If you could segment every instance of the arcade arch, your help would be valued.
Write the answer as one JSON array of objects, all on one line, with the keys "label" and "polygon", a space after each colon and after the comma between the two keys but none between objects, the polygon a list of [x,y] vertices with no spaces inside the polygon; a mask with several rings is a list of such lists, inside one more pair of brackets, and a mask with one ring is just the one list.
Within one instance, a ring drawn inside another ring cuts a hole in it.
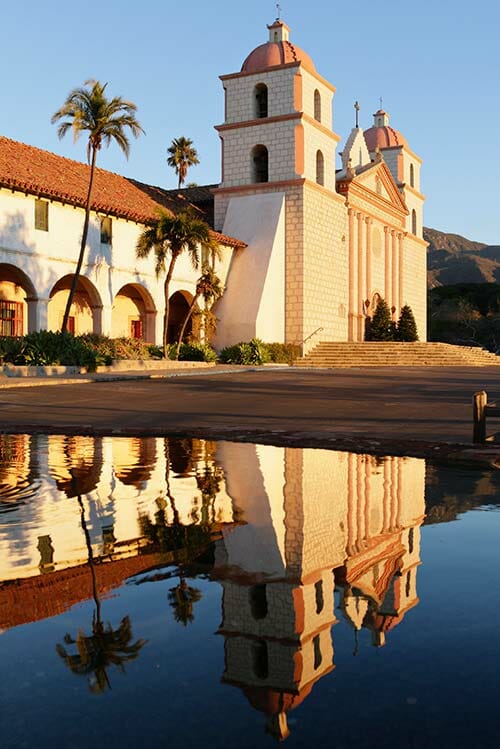
[{"label": "arcade arch", "polygon": [[[179,335],[184,321],[193,297],[188,291],[177,291],[170,297],[169,304],[169,316],[167,336],[168,343],[174,343],[178,341]],[[195,331],[192,316],[189,320],[185,330],[183,340],[186,341],[191,335],[196,334],[196,329]]]},{"label": "arcade arch", "polygon": [[[68,331],[77,334],[92,333],[102,333],[102,301],[96,288],[88,278],[80,275],[68,321]],[[48,330],[60,330],[67,300],[73,278],[73,274],[68,274],[57,281],[51,291],[48,307]]]},{"label": "arcade arch", "polygon": [[143,340],[150,343],[155,343],[155,332],[156,310],[152,296],[141,284],[130,283],[123,286],[116,295],[113,301],[111,320],[111,337],[129,337]]},{"label": "arcade arch", "polygon": [[20,269],[15,266],[1,263],[0,268],[0,335],[10,337],[23,335],[36,329],[36,313],[37,295],[33,284],[28,276]]}]

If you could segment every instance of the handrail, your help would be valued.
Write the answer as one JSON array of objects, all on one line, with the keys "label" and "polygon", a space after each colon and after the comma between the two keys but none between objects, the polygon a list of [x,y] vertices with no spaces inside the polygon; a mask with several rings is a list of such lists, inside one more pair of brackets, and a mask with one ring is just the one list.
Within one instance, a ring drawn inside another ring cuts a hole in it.
[{"label": "handrail", "polygon": [[305,344],[307,341],[319,332],[324,330],[324,328],[323,327],[319,327],[308,336],[302,341],[301,345]]}]

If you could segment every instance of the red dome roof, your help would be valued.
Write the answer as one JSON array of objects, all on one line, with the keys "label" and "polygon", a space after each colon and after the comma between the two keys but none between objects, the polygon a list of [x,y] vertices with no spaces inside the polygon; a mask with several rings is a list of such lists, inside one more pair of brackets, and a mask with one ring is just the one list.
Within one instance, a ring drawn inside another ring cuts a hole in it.
[{"label": "red dome roof", "polygon": [[388,125],[378,127],[374,126],[364,131],[365,140],[369,151],[371,152],[376,150],[377,146],[381,149],[398,146],[409,146],[404,136],[399,132]]},{"label": "red dome roof", "polygon": [[277,42],[268,42],[257,47],[249,54],[242,65],[241,72],[248,73],[259,72],[271,67],[283,65],[296,62],[302,62],[315,72],[315,67],[311,57],[304,51],[289,41],[279,41]]}]

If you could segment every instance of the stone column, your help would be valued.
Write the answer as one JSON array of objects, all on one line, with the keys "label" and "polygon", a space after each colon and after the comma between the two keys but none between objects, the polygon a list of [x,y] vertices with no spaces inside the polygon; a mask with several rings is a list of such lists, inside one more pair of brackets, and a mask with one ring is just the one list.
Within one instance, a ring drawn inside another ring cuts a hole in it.
[{"label": "stone column", "polygon": [[392,239],[392,306],[396,307],[394,315],[396,320],[397,320],[399,313],[399,299],[398,295],[399,287],[399,274],[398,251],[398,245],[397,232],[393,230],[391,233]]},{"label": "stone column", "polygon": [[398,296],[399,306],[401,307],[405,304],[404,295],[404,234],[400,233],[398,236],[398,254],[399,276]]},{"label": "stone column", "polygon": [[93,332],[111,337],[112,333],[112,305],[104,305],[101,307],[92,307],[94,330]]},{"label": "stone column", "polygon": [[355,248],[355,229],[354,212],[352,208],[348,208],[349,232],[349,290],[348,313],[348,340],[351,341],[355,340],[356,288],[356,272],[357,266]]},{"label": "stone column", "polygon": [[371,302],[372,296],[372,258],[371,254],[372,244],[372,227],[373,221],[371,217],[366,217],[365,221],[366,223],[366,287],[365,298]]},{"label": "stone column", "polygon": [[385,285],[384,292],[385,300],[390,308],[392,304],[391,293],[391,262],[390,239],[390,229],[386,225],[384,228],[384,246],[385,280]]},{"label": "stone column", "polygon": [[357,318],[357,336],[356,340],[363,341],[364,337],[364,332],[363,328],[364,324],[364,317],[362,313],[363,309],[364,276],[363,237],[363,224],[364,218],[362,213],[357,213],[357,220],[358,224],[357,229],[357,253],[358,257],[357,280],[357,289],[358,295],[356,312]]},{"label": "stone column", "polygon": [[48,330],[48,312],[49,298],[40,298],[36,299],[27,298],[28,314],[28,321],[27,333],[43,330]]}]

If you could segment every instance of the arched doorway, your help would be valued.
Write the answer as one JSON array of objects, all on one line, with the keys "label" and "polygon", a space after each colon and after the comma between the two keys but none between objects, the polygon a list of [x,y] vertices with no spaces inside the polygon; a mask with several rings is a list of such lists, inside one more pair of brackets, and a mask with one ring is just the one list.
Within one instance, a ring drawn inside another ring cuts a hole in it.
[{"label": "arched doorway", "polygon": [[[170,297],[169,304],[169,316],[167,336],[168,343],[174,343],[178,341],[179,335],[184,321],[193,297],[188,291],[177,291]],[[185,330],[183,340],[185,341],[195,333],[193,320],[192,316],[189,320]]]},{"label": "arched doorway", "polygon": [[[87,333],[102,333],[102,303],[98,291],[88,278],[80,275],[68,321],[68,331],[77,335]],[[73,277],[71,274],[60,279],[51,290],[48,308],[48,329],[53,330],[60,330]]]},{"label": "arched doorway", "polygon": [[37,295],[34,287],[28,276],[21,269],[9,264],[0,264],[0,336],[21,336],[36,329],[36,309]]},{"label": "arched doorway", "polygon": [[112,337],[129,337],[143,340],[150,343],[155,343],[155,327],[156,311],[152,297],[146,289],[139,284],[127,284],[120,289],[114,299],[112,311],[111,332]]}]

